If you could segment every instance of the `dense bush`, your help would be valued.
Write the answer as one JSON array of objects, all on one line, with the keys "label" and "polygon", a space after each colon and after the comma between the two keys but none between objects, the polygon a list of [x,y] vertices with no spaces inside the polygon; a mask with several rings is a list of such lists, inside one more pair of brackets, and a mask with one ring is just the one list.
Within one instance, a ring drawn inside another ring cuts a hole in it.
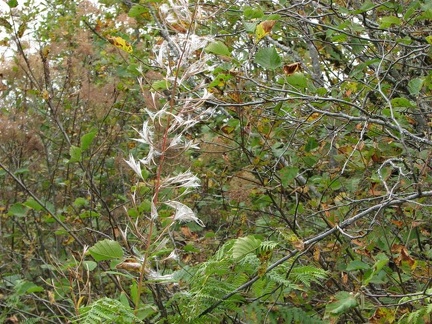
[{"label": "dense bush", "polygon": [[0,260],[0,321],[7,323],[142,323],[429,323],[431,319],[431,229],[431,117],[432,59],[430,27],[432,7],[427,1],[347,1],[249,1],[245,2],[164,0],[118,1],[114,0],[22,2],[9,0],[0,14],[2,56],[0,92]]}]

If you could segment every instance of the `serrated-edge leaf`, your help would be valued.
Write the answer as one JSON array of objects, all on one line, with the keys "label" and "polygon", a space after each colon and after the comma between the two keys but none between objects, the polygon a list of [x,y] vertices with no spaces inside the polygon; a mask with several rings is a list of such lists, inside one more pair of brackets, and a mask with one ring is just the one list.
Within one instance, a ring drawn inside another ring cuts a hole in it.
[{"label": "serrated-edge leaf", "polygon": [[45,207],[32,198],[28,198],[24,203],[24,205],[34,210],[39,211],[43,209]]},{"label": "serrated-edge leaf", "polygon": [[82,136],[80,142],[80,147],[82,151],[83,151],[87,150],[90,146],[96,135],[97,131],[95,130],[92,131]]},{"label": "serrated-edge leaf", "polygon": [[348,265],[346,269],[346,271],[367,270],[368,269],[370,269],[370,265],[359,260],[352,260]]},{"label": "serrated-edge leaf", "polygon": [[94,246],[89,249],[89,252],[93,258],[97,261],[109,260],[121,258],[123,255],[123,251],[119,243],[115,241],[107,239],[106,239],[96,243]]},{"label": "serrated-edge leaf", "polygon": [[295,87],[305,89],[307,86],[307,80],[304,74],[302,73],[294,73],[294,74],[287,76],[286,79],[289,84]]},{"label": "serrated-edge leaf", "polygon": [[69,150],[70,158],[69,162],[77,162],[81,161],[82,153],[82,149],[79,147],[72,145]]},{"label": "serrated-edge leaf", "polygon": [[423,78],[414,78],[408,82],[408,89],[411,95],[418,95],[420,91],[422,88],[424,80]]},{"label": "serrated-edge leaf", "polygon": [[335,315],[340,315],[345,313],[350,309],[357,306],[359,304],[358,303],[354,296],[350,293],[345,291],[342,291],[335,294],[336,301],[333,302],[327,305],[326,309],[330,314]]},{"label": "serrated-edge leaf", "polygon": [[85,270],[90,271],[94,270],[97,266],[97,263],[93,261],[89,260],[83,262],[83,266]]},{"label": "serrated-edge leaf", "polygon": [[387,28],[393,26],[391,25],[395,25],[397,26],[401,24],[401,19],[395,16],[386,16],[381,18],[381,23],[379,27],[382,28]]},{"label": "serrated-edge leaf", "polygon": [[137,4],[136,4],[132,6],[129,11],[128,14],[129,17],[136,18],[138,17],[145,12],[146,12],[146,8],[144,6]]},{"label": "serrated-edge leaf", "polygon": [[274,70],[278,68],[282,65],[282,60],[281,58],[274,47],[265,47],[267,48],[262,48],[257,51],[254,61],[261,66],[267,69]]},{"label": "serrated-edge leaf", "polygon": [[215,41],[207,45],[207,46],[205,49],[206,52],[211,53],[217,55],[228,56],[232,55],[231,54],[228,48],[223,42],[219,41]]},{"label": "serrated-edge leaf", "polygon": [[18,6],[18,1],[16,0],[11,0],[7,1],[7,3],[10,8],[14,8]]},{"label": "serrated-edge leaf", "polygon": [[281,180],[281,183],[283,187],[287,187],[292,180],[294,180],[297,175],[299,171],[300,170],[296,167],[286,166],[279,170],[279,176]]},{"label": "serrated-edge leaf", "polygon": [[253,33],[255,31],[258,24],[257,22],[245,22],[244,20],[243,24],[246,31],[249,32]]},{"label": "serrated-edge leaf", "polygon": [[7,214],[10,216],[22,217],[26,216],[27,212],[31,209],[30,208],[21,203],[15,203],[9,207],[8,212]]}]

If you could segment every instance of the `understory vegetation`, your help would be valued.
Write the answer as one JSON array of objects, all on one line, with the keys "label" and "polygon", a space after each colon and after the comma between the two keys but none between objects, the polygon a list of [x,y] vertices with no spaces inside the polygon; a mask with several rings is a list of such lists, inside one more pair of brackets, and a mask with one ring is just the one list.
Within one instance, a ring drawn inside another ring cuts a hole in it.
[{"label": "understory vegetation", "polygon": [[432,323],[432,295],[432,3],[426,0],[404,1],[333,1],[127,0],[27,1],[7,0],[0,9],[0,323]]}]

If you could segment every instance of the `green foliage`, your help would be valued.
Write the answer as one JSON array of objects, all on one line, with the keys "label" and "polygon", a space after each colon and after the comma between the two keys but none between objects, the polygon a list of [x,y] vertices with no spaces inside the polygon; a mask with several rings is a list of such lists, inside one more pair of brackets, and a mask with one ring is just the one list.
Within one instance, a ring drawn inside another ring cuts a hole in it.
[{"label": "green foliage", "polygon": [[89,252],[93,258],[97,261],[117,259],[121,258],[123,256],[123,252],[121,247],[119,243],[115,241],[109,240],[106,239],[98,242],[92,247],[89,250]]},{"label": "green foliage", "polygon": [[255,55],[255,62],[261,66],[266,69],[273,70],[277,69],[278,68],[282,65],[282,60],[280,56],[274,47],[267,47],[265,48],[260,48]]},{"label": "green foliage", "polygon": [[123,324],[132,323],[139,323],[141,322],[134,314],[132,309],[127,305],[125,305],[119,301],[105,297],[104,297],[97,300],[91,304],[87,306],[80,309],[80,315],[72,322],[83,324],[96,324],[104,322],[119,323]]},{"label": "green foliage", "polygon": [[319,8],[309,1],[294,5],[288,1],[250,1],[238,4],[222,0],[214,6],[191,0],[186,5],[178,0],[118,1],[52,1],[47,5],[31,0],[23,4],[8,0],[6,10],[0,13],[0,40],[2,69],[0,75],[0,243],[0,322],[62,322],[73,317],[76,322],[228,323],[317,323],[321,322],[374,323],[427,323],[431,315],[429,283],[432,250],[430,217],[432,189],[431,156],[432,39],[428,27],[432,12],[429,1],[358,2],[322,1]]}]

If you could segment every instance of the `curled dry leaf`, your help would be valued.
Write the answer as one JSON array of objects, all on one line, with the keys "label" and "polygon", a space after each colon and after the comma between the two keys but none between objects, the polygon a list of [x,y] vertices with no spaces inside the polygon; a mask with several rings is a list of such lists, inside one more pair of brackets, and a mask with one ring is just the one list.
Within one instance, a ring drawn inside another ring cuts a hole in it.
[{"label": "curled dry leaf", "polygon": [[290,75],[295,73],[296,72],[301,71],[301,62],[296,62],[291,64],[285,65],[284,65],[283,69],[285,74]]}]

